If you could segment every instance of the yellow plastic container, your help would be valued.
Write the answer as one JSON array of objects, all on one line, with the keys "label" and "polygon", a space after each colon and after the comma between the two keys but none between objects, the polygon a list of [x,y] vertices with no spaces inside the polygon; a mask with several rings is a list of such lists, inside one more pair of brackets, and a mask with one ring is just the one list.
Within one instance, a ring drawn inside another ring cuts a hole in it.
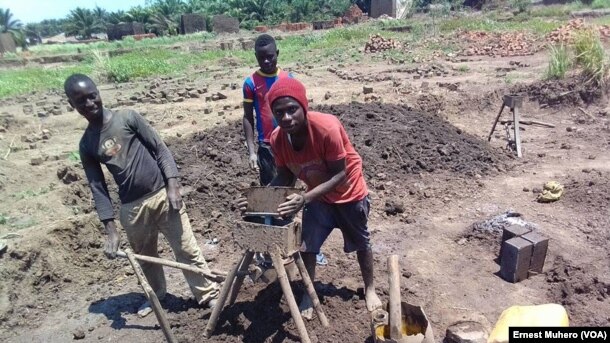
[{"label": "yellow plastic container", "polygon": [[565,327],[569,326],[569,321],[567,312],[564,307],[558,304],[542,304],[544,305],[522,306],[513,306],[503,311],[499,318],[488,339],[488,343],[508,343],[509,339],[509,327],[520,326],[530,326],[539,327],[546,326]]},{"label": "yellow plastic container", "polygon": [[381,309],[375,310],[372,314],[372,322],[371,322],[374,340],[377,343],[435,343],[432,328],[422,308],[419,306],[412,305],[405,302],[401,302],[402,325],[401,330],[403,335],[402,339],[394,340],[390,338],[390,329],[388,321],[389,319],[387,310],[389,305],[386,305],[386,310]]}]

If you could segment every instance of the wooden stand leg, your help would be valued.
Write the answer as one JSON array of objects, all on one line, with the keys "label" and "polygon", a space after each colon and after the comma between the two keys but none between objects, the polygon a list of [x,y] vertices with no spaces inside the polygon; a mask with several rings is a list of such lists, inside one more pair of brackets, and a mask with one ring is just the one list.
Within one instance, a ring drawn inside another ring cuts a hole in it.
[{"label": "wooden stand leg", "polygon": [[313,283],[310,278],[304,263],[298,251],[293,256],[300,273],[307,292],[311,299],[315,310],[319,320],[321,324],[325,327],[329,326],[328,320],[323,311]]},{"label": "wooden stand leg", "polygon": [[222,287],[219,296],[218,300],[213,310],[207,325],[203,333],[204,337],[209,338],[214,330],[216,326],[219,316],[223,308],[228,296],[230,290],[235,280],[237,272],[246,256],[246,252],[230,271],[227,276],[225,282]]},{"label": "wooden stand leg", "polygon": [[491,141],[492,136],[498,122],[505,106],[504,101],[499,112],[494,122],[490,133],[488,137],[488,141]]},{"label": "wooden stand leg", "polygon": [[289,306],[292,317],[295,322],[298,331],[300,336],[303,343],[311,343],[310,339],[307,332],[304,322],[301,316],[300,312],[290,285],[286,271],[282,262],[281,254],[275,253],[270,255],[271,256],[278,275],[278,279],[285,297]]},{"label": "wooden stand leg", "polygon": [[234,304],[245,277],[250,264],[252,261],[254,256],[254,252],[247,251],[244,255],[244,257],[238,270],[237,275],[231,289],[231,291],[228,302],[228,306]]},{"label": "wooden stand leg", "polygon": [[522,157],[521,144],[520,137],[519,116],[519,109],[520,108],[516,107],[513,110],[513,116],[514,132],[515,144],[517,152],[517,155],[519,158]]},{"label": "wooden stand leg", "polygon": [[130,263],[133,268],[146,297],[148,300],[155,314],[166,339],[170,343],[176,343],[178,342],[172,332],[168,321],[157,297],[151,286],[149,284],[142,270],[133,253],[130,249],[126,249],[125,252]]}]

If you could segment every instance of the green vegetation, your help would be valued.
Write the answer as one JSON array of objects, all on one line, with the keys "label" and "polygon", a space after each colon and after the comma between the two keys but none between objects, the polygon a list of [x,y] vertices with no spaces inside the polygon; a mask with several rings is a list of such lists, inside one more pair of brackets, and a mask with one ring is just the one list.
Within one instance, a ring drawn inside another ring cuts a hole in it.
[{"label": "green vegetation", "polygon": [[591,4],[591,8],[595,9],[610,8],[610,0],[594,0]]},{"label": "green vegetation", "polygon": [[18,19],[13,19],[13,15],[9,9],[4,9],[0,8],[0,33],[10,33],[13,37],[18,46],[25,46],[25,37],[23,29],[22,31],[23,25]]},{"label": "green vegetation", "polygon": [[490,17],[476,17],[474,18],[450,18],[440,23],[441,32],[451,32],[459,29],[468,30],[472,30],[492,32],[519,31],[525,30],[536,34],[543,35],[555,29],[562,24],[559,22],[549,21],[538,18],[527,18],[522,21],[504,21],[496,20]]},{"label": "green vegetation", "polygon": [[527,12],[531,6],[531,0],[511,0],[511,7],[517,11],[519,13]]},{"label": "green vegetation", "polygon": [[71,151],[68,155],[68,160],[72,162],[81,162],[80,155],[79,151]]},{"label": "green vegetation", "polygon": [[52,183],[48,185],[50,186],[40,188],[35,190],[27,190],[16,193],[11,196],[17,200],[28,199],[34,197],[35,197],[46,194],[55,189],[55,184]]},{"label": "green vegetation", "polygon": [[24,94],[32,91],[63,87],[63,83],[67,77],[73,73],[90,73],[91,67],[84,64],[80,65],[54,69],[50,69],[38,67],[31,67],[19,69],[0,70],[0,98],[11,96],[11,95]]},{"label": "green vegetation", "polygon": [[94,33],[105,31],[105,23],[103,19],[105,11],[98,7],[94,10],[78,7],[71,11],[67,19],[67,23],[64,27],[66,35],[73,35],[88,39],[90,39]]},{"label": "green vegetation", "polygon": [[580,30],[574,40],[574,45],[575,63],[582,68],[587,80],[601,86],[605,85],[608,72],[608,59],[599,37],[599,33],[597,31],[589,30]]},{"label": "green vegetation", "polygon": [[546,73],[546,79],[563,79],[569,69],[571,64],[569,55],[568,50],[565,45],[552,45],[549,49],[550,56],[549,63]]},{"label": "green vegetation", "polygon": [[138,49],[160,47],[186,42],[204,42],[209,40],[215,36],[212,33],[203,32],[188,35],[168,36],[159,37],[152,39],[135,40],[131,37],[127,37],[120,41],[114,41],[110,42],[106,41],[95,42],[95,43],[43,45],[32,46],[29,51],[33,55],[42,55],[46,56],[51,55],[72,54],[97,50],[100,51],[109,51],[123,49]]}]

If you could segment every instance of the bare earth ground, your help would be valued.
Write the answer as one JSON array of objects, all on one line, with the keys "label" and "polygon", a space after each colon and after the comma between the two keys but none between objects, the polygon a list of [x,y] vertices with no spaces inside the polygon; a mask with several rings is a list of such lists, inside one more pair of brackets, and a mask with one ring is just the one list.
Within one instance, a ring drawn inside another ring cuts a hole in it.
[{"label": "bare earth ground", "polygon": [[[376,258],[377,283],[383,300],[387,301],[386,257],[393,253],[401,256],[403,300],[423,307],[440,343],[449,324],[471,318],[491,328],[504,308],[518,304],[560,303],[567,307],[572,325],[610,325],[610,255],[607,242],[610,237],[610,133],[606,99],[587,105],[576,92],[556,98],[579,81],[553,85],[538,81],[546,65],[545,53],[527,57],[497,58],[477,57],[464,63],[434,62],[450,72],[446,76],[416,79],[401,66],[365,56],[363,62],[343,65],[284,65],[307,85],[313,108],[339,115],[364,161],[364,168],[373,201],[370,225]],[[144,297],[126,260],[107,260],[102,253],[103,236],[79,162],[70,159],[86,123],[76,112],[67,112],[62,96],[51,92],[3,102],[0,123],[7,130],[0,134],[0,151],[4,156],[12,141],[14,148],[0,166],[1,214],[8,218],[0,228],[10,247],[0,258],[0,337],[7,342],[71,341],[75,333],[84,333],[84,341],[160,342],[164,338],[153,315],[143,319],[134,314]],[[233,205],[240,189],[253,183],[257,176],[247,169],[241,130],[241,82],[255,67],[235,67],[228,59],[223,64],[199,70],[183,78],[143,80],[127,84],[100,86],[107,106],[118,108],[116,99],[127,100],[138,91],[207,88],[207,92],[179,103],[124,105],[142,112],[158,129],[174,153],[180,167],[186,203],[200,245],[213,268],[228,270],[240,255],[231,242],[231,227],[239,217]],[[334,232],[323,249],[330,265],[319,268],[317,288],[332,327],[323,330],[316,320],[306,323],[314,342],[370,342],[369,318],[363,299],[361,280],[354,255],[343,254],[341,234]],[[212,342],[289,342],[299,339],[278,285],[246,283],[235,305],[224,310]],[[497,276],[498,234],[472,231],[473,225],[511,209],[519,213],[551,239],[544,272],[514,285]],[[181,342],[198,342],[209,317],[209,311],[197,308],[179,271],[167,269],[170,295],[164,302],[172,327]],[[501,95],[516,91],[528,96],[522,117],[556,124],[556,129],[526,126],[522,134],[524,157],[516,160],[507,150],[503,127],[499,126],[490,145],[485,141],[501,102]],[[536,193],[548,180],[557,180],[567,188],[564,198],[554,204],[536,203]],[[24,114],[23,105],[38,102],[61,104],[62,115],[37,118],[38,104],[32,114]],[[508,67],[510,61],[525,62],[530,65],[497,78],[497,67]],[[370,81],[345,80],[337,76],[336,70],[368,77]],[[206,101],[205,97],[219,91],[228,96],[226,100]],[[373,86],[373,94],[363,94],[363,85]],[[458,89],[438,86],[437,82],[456,84]],[[161,253],[170,258],[171,252],[164,242]],[[384,81],[374,81],[377,74],[390,76]],[[294,283],[298,300],[303,286]],[[205,242],[218,237],[218,246]],[[35,158],[41,158],[40,165],[30,165]],[[468,65],[469,71],[458,71],[461,65]],[[235,82],[238,87],[221,89]]]}]

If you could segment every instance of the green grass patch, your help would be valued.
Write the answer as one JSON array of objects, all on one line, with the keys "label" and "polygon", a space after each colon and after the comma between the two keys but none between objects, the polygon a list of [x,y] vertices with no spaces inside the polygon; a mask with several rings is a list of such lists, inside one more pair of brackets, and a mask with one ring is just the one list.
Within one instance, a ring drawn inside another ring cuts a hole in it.
[{"label": "green grass patch", "polygon": [[72,162],[80,162],[81,160],[79,151],[71,151],[68,155],[68,160]]},{"label": "green grass patch", "polygon": [[467,65],[460,65],[457,70],[460,72],[465,73],[471,70],[470,69]]},{"label": "green grass patch", "polygon": [[166,36],[149,39],[144,39],[137,41],[131,36],[119,41],[103,41],[85,44],[80,43],[72,44],[56,44],[48,45],[48,44],[32,46],[29,50],[32,54],[41,56],[67,54],[86,53],[92,50],[106,51],[122,49],[144,49],[171,45],[186,42],[196,42],[200,43],[212,39],[216,35],[211,33],[204,32],[186,35]]},{"label": "green grass patch", "polygon": [[600,40],[599,33],[593,30],[580,30],[574,38],[574,45],[575,63],[583,69],[583,73],[589,80],[599,85],[605,85],[608,72],[608,60],[603,46]]},{"label": "green grass patch", "polygon": [[553,30],[562,24],[558,22],[549,21],[539,18],[535,18],[525,17],[525,19],[521,21],[499,21],[491,18],[479,17],[475,18],[451,18],[440,23],[440,28],[441,32],[452,32],[460,29],[474,31],[499,32],[512,31],[529,31],[536,34],[545,34]]},{"label": "green grass patch", "polygon": [[591,8],[595,9],[599,9],[610,8],[610,0],[594,0],[591,4]]},{"label": "green grass patch", "polygon": [[105,71],[106,77],[109,81],[122,82],[126,82],[135,78],[141,77],[145,77],[153,75],[165,75],[174,73],[182,69],[183,60],[176,59],[176,55],[167,50],[157,49],[130,53],[122,55],[109,59],[105,65]]},{"label": "green grass patch", "polygon": [[19,192],[12,195],[16,200],[20,200],[27,199],[40,196],[48,193],[54,190],[55,188],[55,184],[50,184],[49,186],[36,189],[32,189]]},{"label": "green grass patch", "polygon": [[563,45],[552,45],[549,49],[549,64],[545,75],[546,79],[563,79],[565,76],[571,65],[569,53],[567,48]]},{"label": "green grass patch", "polygon": [[21,69],[16,69],[0,70],[0,98],[27,93],[32,91],[49,89],[54,88],[62,88],[65,80],[68,76],[74,73],[88,73],[92,70],[90,66],[83,64],[82,65],[53,69],[49,69],[38,67],[33,67]]}]

